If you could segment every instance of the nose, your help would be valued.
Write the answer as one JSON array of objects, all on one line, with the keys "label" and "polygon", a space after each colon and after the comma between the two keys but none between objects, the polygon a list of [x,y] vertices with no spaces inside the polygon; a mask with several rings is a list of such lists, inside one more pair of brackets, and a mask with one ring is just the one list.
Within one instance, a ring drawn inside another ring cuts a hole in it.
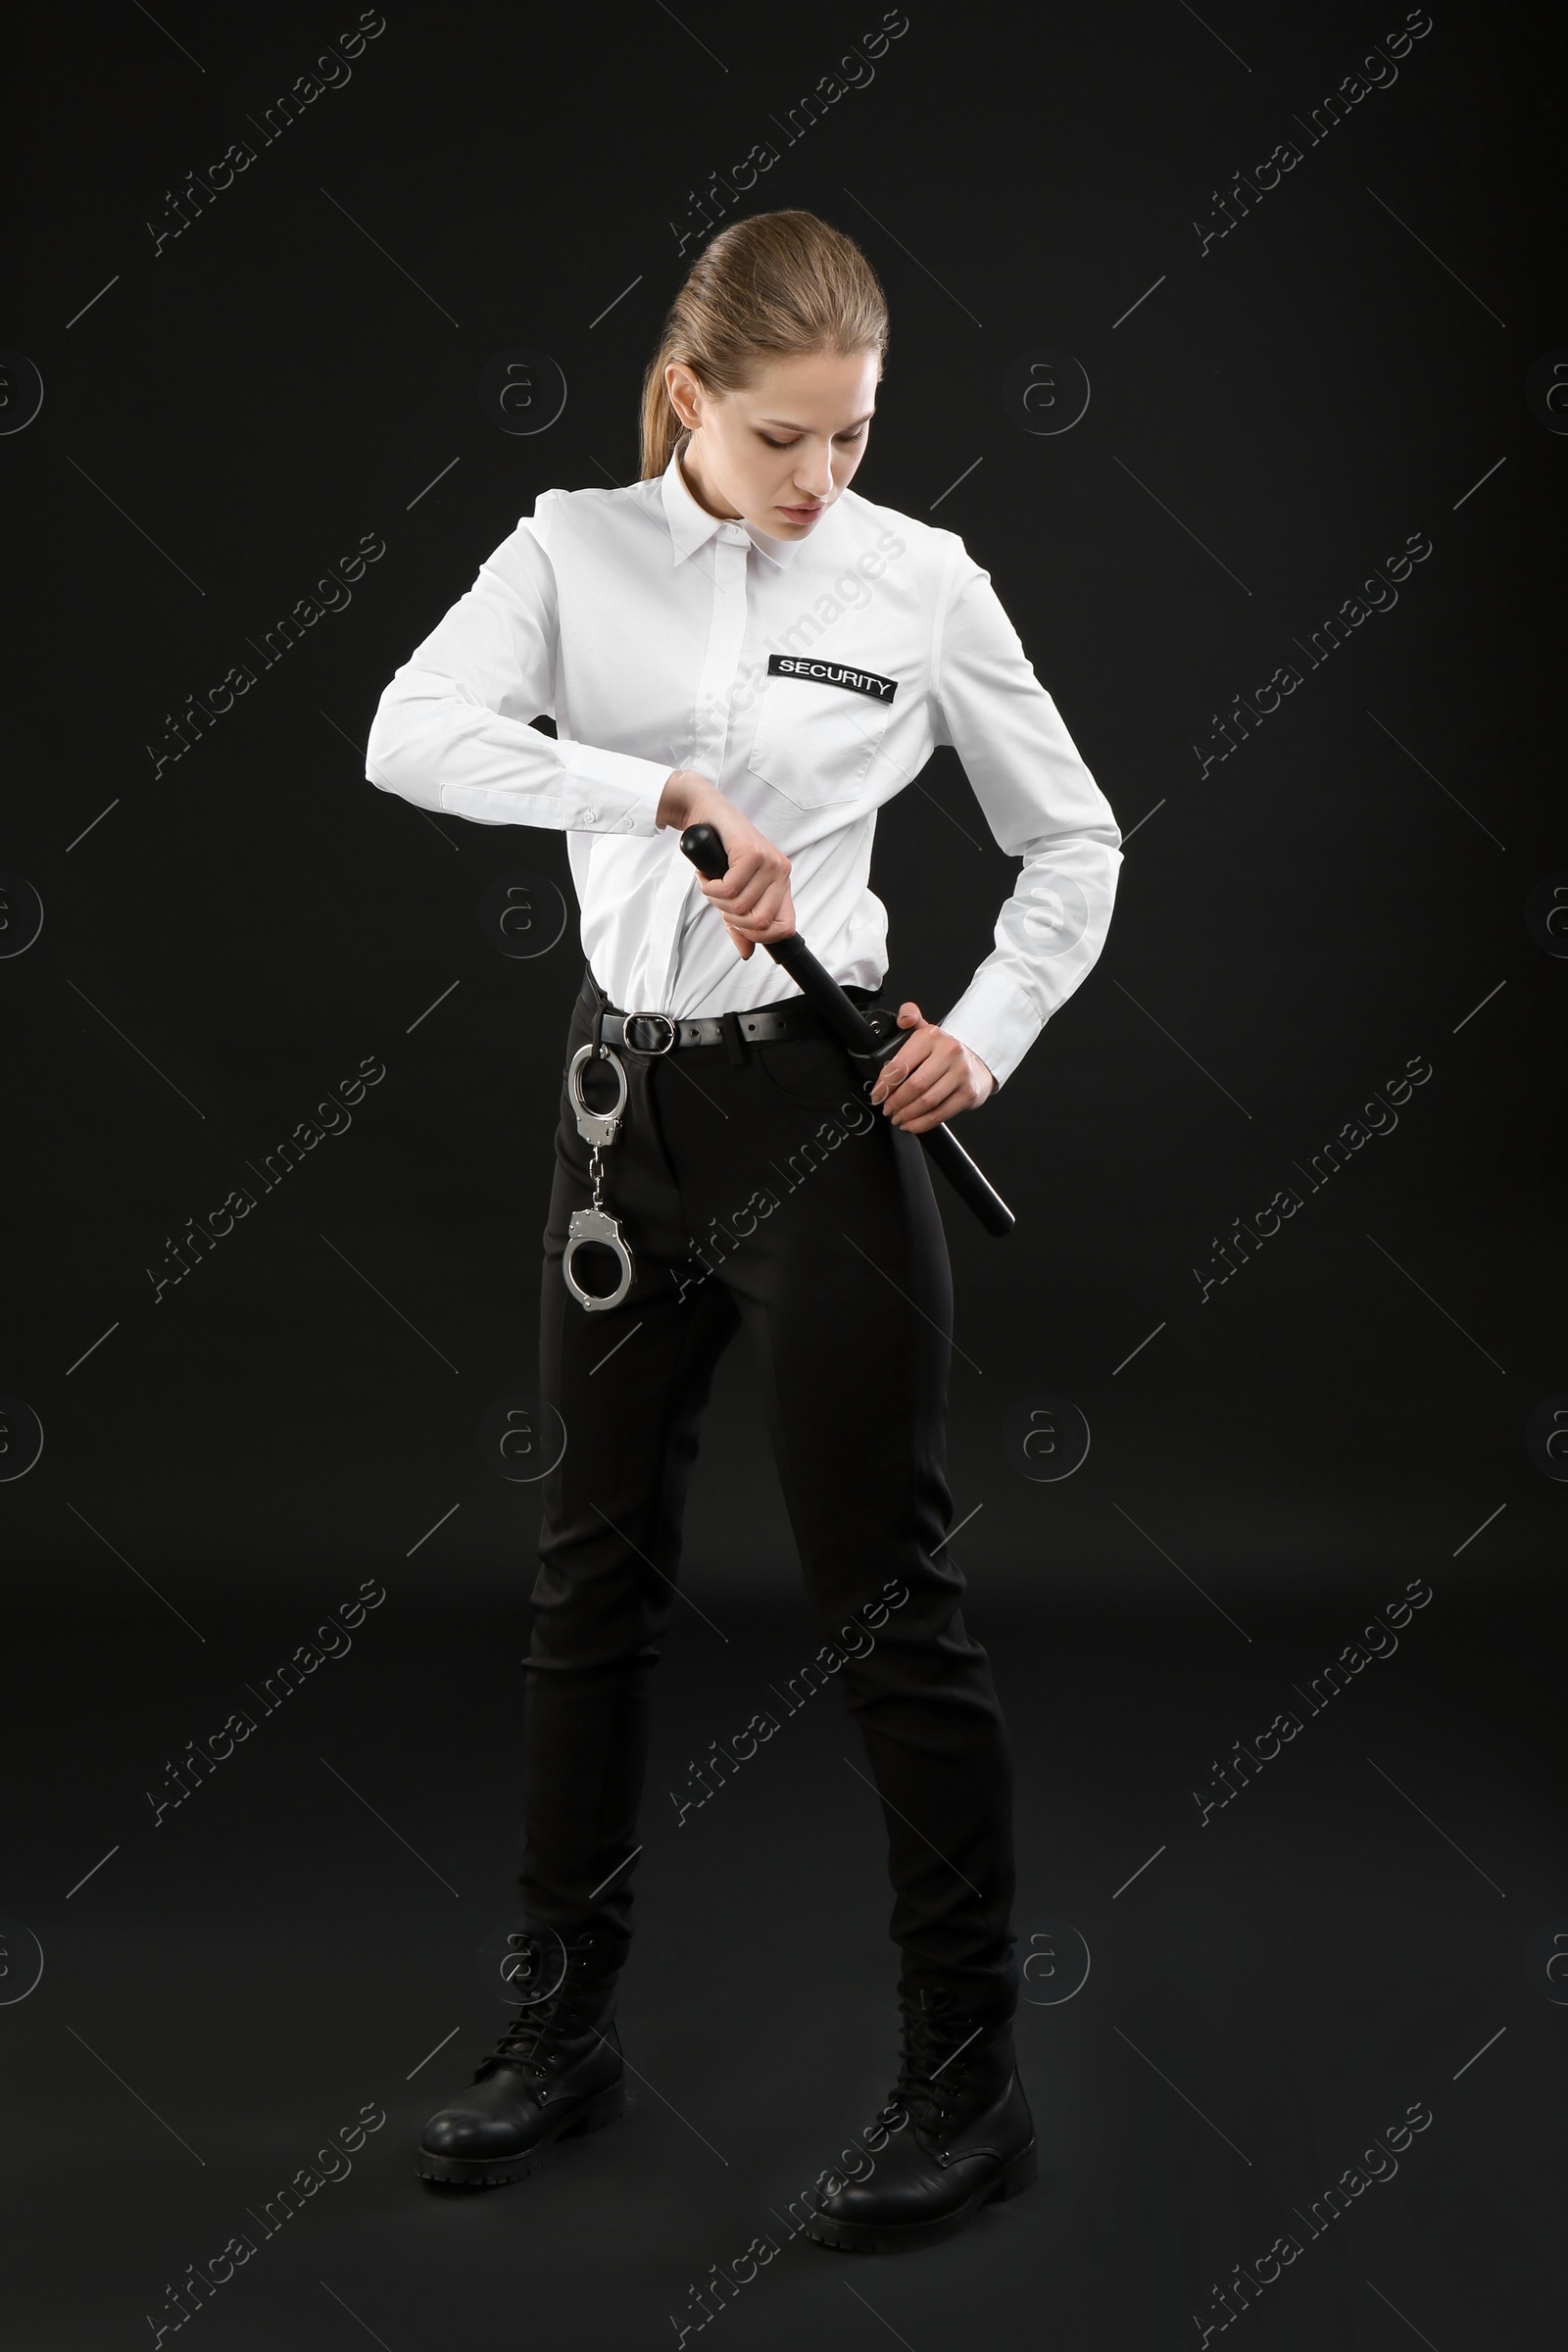
[{"label": "nose", "polygon": [[830,446],[824,443],[816,456],[805,455],[793,477],[795,485],[802,495],[802,503],[813,503],[826,500],[831,496],[833,484]]}]

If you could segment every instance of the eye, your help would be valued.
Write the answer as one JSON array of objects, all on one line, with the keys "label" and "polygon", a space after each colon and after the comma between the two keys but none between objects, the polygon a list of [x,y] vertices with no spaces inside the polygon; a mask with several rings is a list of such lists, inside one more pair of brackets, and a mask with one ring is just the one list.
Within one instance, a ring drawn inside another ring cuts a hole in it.
[{"label": "eye", "polygon": [[[798,445],[800,435],[790,439],[780,439],[760,431],[759,436],[766,446],[779,450],[791,448]],[[836,437],[842,443],[854,445],[863,440],[866,429],[864,423]]]}]

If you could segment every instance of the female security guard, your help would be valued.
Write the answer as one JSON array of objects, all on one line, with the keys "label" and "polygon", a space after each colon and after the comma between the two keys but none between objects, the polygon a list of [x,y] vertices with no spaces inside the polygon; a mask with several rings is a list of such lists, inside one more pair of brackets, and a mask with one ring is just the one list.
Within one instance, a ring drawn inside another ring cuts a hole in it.
[{"label": "female security guard", "polygon": [[[773,1446],[814,1620],[859,1654],[832,1653],[885,1811],[904,2042],[886,2148],[863,2180],[828,2183],[807,2228],[824,2244],[884,2250],[931,2241],[1034,2178],[1034,2127],[1015,2068],[1009,1754],[986,1655],[963,1627],[943,1459],[952,1301],[946,1244],[918,1134],[984,1102],[1095,962],[1109,923],[1121,836],[989,583],[956,536],[854,495],[887,346],[885,298],[858,246],[807,212],[742,219],[711,238],[677,294],[644,386],[642,479],[627,488],[547,492],[384,690],[367,746],[368,780],[436,812],[565,830],[588,966],[573,1016],[541,1285],[541,1391],[570,1435],[545,1493],[525,1702],[520,2015],[461,2095],[428,2123],[417,2166],[424,2179],[486,2185],[522,2178],[559,2138],[612,2121],[623,2103],[614,1985],[627,1952],[651,1671],[673,1604],[684,1500],[716,1360],[742,1323],[758,1355]],[[885,1035],[886,912],[867,885],[877,811],[917,776],[937,743],[955,746],[997,841],[1022,867],[975,978],[941,1024],[899,1004],[905,1042],[868,1091],[779,965],[754,950],[796,929]],[[706,880],[679,850],[681,829],[702,821],[721,836],[728,872]],[[584,1230],[615,1246],[619,1278],[595,1278]],[[584,1061],[625,1101],[589,1100]]]}]

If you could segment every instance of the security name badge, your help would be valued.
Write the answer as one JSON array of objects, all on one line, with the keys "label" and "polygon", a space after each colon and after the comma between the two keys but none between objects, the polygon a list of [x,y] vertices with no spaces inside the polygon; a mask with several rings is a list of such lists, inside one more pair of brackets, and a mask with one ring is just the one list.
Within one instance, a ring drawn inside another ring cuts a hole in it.
[{"label": "security name badge", "polygon": [[768,659],[767,673],[770,677],[793,678],[824,684],[870,697],[884,703],[892,703],[897,691],[897,680],[851,664],[804,657],[792,657],[775,654]]}]

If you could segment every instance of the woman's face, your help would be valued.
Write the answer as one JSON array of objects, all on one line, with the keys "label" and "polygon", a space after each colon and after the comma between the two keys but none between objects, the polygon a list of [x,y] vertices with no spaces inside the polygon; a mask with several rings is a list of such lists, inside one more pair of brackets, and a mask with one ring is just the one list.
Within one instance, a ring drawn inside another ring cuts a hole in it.
[{"label": "woman's face", "polygon": [[685,364],[671,363],[665,369],[666,386],[680,419],[693,433],[680,458],[687,484],[709,512],[748,521],[767,535],[784,540],[805,538],[847,486],[864,454],[878,378],[878,354],[868,351],[844,357],[827,352],[768,360],[746,389],[719,397],[705,390]]}]

